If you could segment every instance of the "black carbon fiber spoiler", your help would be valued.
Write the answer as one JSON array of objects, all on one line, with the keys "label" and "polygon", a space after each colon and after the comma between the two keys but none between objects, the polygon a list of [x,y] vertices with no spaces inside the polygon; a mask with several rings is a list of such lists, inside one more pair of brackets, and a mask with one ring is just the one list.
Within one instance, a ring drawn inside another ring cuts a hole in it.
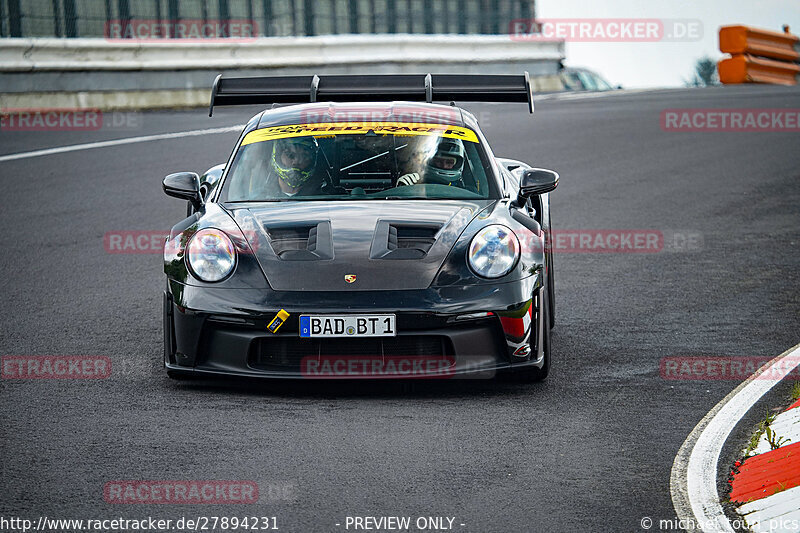
[{"label": "black carbon fiber spoiler", "polygon": [[533,95],[528,72],[518,75],[447,74],[425,74],[293,76],[252,77],[244,78],[223,78],[221,74],[214,80],[208,116],[212,115],[214,106],[313,102],[322,101],[345,102],[394,101],[417,101],[431,103],[435,101],[527,102],[530,113],[534,111]]}]

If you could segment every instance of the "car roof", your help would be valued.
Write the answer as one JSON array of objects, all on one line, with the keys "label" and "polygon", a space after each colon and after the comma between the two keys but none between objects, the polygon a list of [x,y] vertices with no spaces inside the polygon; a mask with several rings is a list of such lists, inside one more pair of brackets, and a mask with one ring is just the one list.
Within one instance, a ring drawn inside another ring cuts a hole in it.
[{"label": "car roof", "polygon": [[372,122],[401,122],[432,123],[456,126],[470,126],[464,122],[472,116],[462,111],[460,107],[426,103],[397,101],[395,102],[353,102],[345,103],[323,102],[277,107],[264,111],[258,122],[258,128],[286,125],[315,123]]}]

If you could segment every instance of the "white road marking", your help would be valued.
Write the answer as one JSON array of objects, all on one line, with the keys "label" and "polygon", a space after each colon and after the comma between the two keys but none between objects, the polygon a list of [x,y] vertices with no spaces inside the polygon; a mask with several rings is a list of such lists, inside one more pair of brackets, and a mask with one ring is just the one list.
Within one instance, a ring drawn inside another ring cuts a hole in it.
[{"label": "white road marking", "polygon": [[[738,386],[712,409],[695,427],[681,447],[673,463],[670,482],[670,491],[678,519],[694,527],[686,527],[687,531],[710,533],[734,533],[732,528],[720,504],[720,497],[717,491],[717,480],[718,460],[724,444],[733,429],[750,408],[800,363],[800,357],[791,358],[800,354],[800,343],[764,365],[753,375]],[[759,378],[764,373],[770,377]]]},{"label": "white road marking", "polygon": [[72,145],[56,147],[25,152],[4,155],[0,156],[0,162],[31,158],[36,157],[106,147],[169,139],[240,131],[243,126],[238,125],[234,126],[186,131],[125,138]]},{"label": "white road marking", "polygon": [[584,92],[578,91],[574,92],[570,91],[534,95],[534,101],[547,100],[576,100],[602,98],[654,92],[668,90],[664,88],[644,88],[640,89],[617,89],[605,91],[588,91]]},{"label": "white road marking", "polygon": [[[64,146],[50,148],[4,155],[0,155],[0,162],[10,161],[77,151],[159,140],[230,132],[240,130],[243,126],[234,126],[169,133],[126,138]],[[534,100],[565,99],[585,99],[627,94],[632,94],[655,91],[664,89],[624,89],[611,91],[578,93],[572,92],[553,93],[541,95],[534,95]],[[486,104],[499,104],[492,102]]]}]

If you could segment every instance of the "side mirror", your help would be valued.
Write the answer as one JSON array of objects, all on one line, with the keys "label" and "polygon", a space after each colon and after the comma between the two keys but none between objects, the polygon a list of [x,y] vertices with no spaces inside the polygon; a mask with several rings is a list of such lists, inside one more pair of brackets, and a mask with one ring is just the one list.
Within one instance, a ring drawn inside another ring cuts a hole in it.
[{"label": "side mirror", "polygon": [[166,176],[163,181],[163,188],[165,193],[169,196],[181,199],[188,200],[197,211],[202,205],[202,199],[200,194],[199,181],[199,175],[193,172],[178,172]]},{"label": "side mirror", "polygon": [[520,181],[519,197],[526,199],[538,195],[553,191],[557,187],[559,180],[559,174],[551,170],[536,168],[532,168],[524,171]]}]

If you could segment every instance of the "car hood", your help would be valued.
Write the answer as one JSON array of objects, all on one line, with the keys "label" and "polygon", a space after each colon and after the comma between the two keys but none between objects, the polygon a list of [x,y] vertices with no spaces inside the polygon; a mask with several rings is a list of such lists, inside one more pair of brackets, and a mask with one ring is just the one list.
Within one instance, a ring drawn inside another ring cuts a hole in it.
[{"label": "car hood", "polygon": [[364,201],[317,202],[279,202],[226,205],[229,212],[244,233],[270,285],[274,290],[295,291],[333,291],[423,289],[429,287],[458,238],[470,222],[480,213],[494,204],[495,200],[467,201],[439,200],[374,200]]}]

